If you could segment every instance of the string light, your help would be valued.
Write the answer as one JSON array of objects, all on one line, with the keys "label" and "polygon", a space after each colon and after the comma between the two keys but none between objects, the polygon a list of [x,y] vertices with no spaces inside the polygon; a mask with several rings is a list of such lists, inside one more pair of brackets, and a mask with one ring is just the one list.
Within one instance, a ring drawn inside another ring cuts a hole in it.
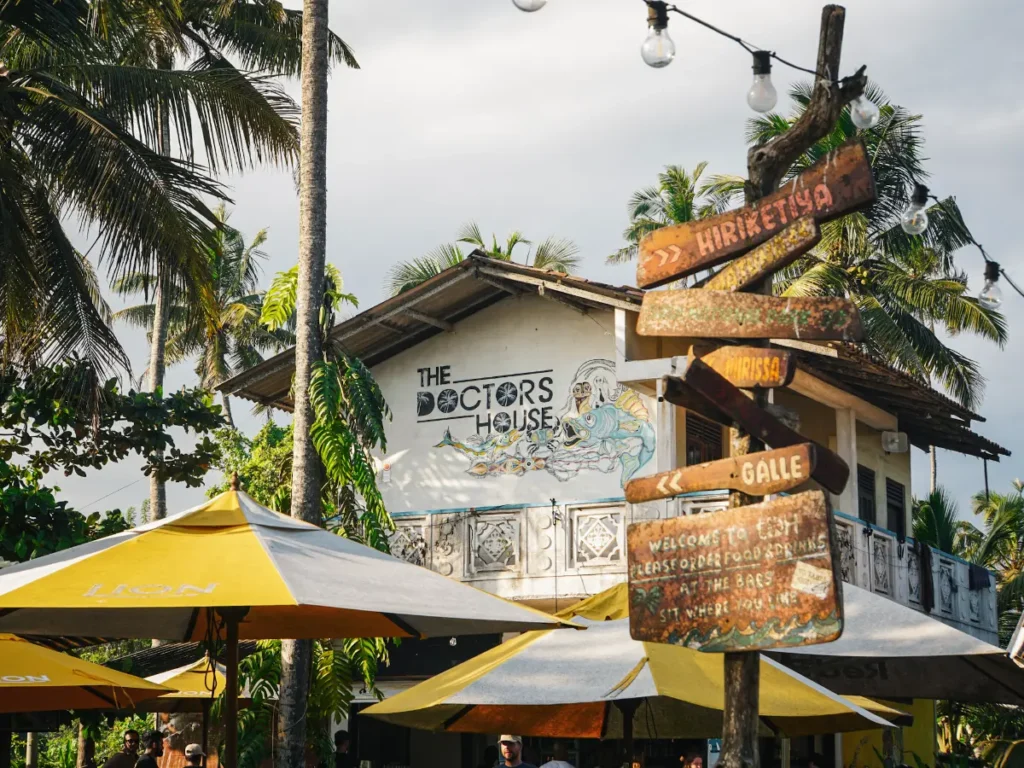
[{"label": "string light", "polygon": [[545,6],[548,0],[512,0],[515,7],[524,12],[530,13],[539,10]]},{"label": "string light", "polygon": [[757,112],[764,113],[768,112],[775,107],[778,99],[778,94],[771,80],[771,52],[761,50],[753,53],[753,70],[754,76],[753,83],[747,95],[747,101],[750,108]]},{"label": "string light", "polygon": [[662,68],[671,63],[675,56],[676,50],[675,45],[668,33],[667,5],[663,2],[651,2],[648,9],[648,20],[649,32],[641,47],[641,55],[644,62],[653,68]]},{"label": "string light", "polygon": [[880,110],[872,101],[862,94],[851,102],[850,107],[850,113],[851,119],[857,129],[864,130],[868,130],[876,126],[880,119]]},{"label": "string light", "polygon": [[997,284],[1000,274],[1000,265],[994,261],[986,261],[985,268],[985,283],[978,297],[980,304],[987,309],[992,310],[998,309],[1002,302],[1002,292]]},{"label": "string light", "polygon": [[929,189],[921,183],[915,183],[910,202],[901,217],[901,227],[908,235],[920,235],[928,228],[928,216],[925,209],[929,196]]}]

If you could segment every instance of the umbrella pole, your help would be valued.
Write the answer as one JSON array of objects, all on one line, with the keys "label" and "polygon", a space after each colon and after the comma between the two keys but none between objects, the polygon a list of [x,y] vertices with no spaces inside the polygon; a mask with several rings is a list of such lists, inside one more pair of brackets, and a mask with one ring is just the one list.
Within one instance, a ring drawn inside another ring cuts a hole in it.
[{"label": "umbrella pole", "polygon": [[625,752],[625,757],[624,764],[629,768],[631,768],[634,758],[634,749],[633,726],[634,715],[639,703],[639,700],[625,700],[614,702],[616,707],[620,711],[623,721],[623,748]]},{"label": "umbrella pole", "polygon": [[[208,745],[209,727],[209,720],[212,701],[208,699],[203,699],[201,704],[202,708],[202,729],[201,744],[204,755],[209,755]],[[203,763],[208,760],[208,756]]]},{"label": "umbrella pole", "polygon": [[249,609],[243,608],[223,608],[218,610],[226,625],[226,637],[225,660],[226,673],[225,688],[225,711],[224,768],[237,768],[238,734],[238,702],[239,624]]}]

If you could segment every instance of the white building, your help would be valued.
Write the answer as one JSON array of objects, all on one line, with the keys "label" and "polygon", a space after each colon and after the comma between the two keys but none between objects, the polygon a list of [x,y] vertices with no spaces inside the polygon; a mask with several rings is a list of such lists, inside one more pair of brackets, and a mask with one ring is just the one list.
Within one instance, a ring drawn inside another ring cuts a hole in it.
[{"label": "white building", "polygon": [[[634,330],[643,291],[606,285],[475,256],[420,286],[337,325],[331,337],[370,366],[394,414],[378,478],[387,506],[399,527],[393,541],[394,554],[505,597],[551,610],[625,579],[624,528],[633,520],[710,511],[726,506],[726,492],[693,494],[644,505],[625,504],[622,485],[630,478],[728,455],[728,430],[658,399],[659,382],[687,352],[691,340],[642,338]],[[844,579],[920,610],[990,642],[997,642],[994,580],[945,552],[924,558],[910,537],[910,453],[885,453],[882,431],[902,431],[918,449],[932,445],[993,461],[1009,452],[971,431],[971,421],[981,418],[927,387],[839,345],[785,344],[799,361],[791,386],[774,392],[774,402],[798,413],[802,433],[838,452],[854,470],[845,493],[833,497]],[[288,409],[294,355],[290,350],[225,383],[223,390],[256,402]],[[436,670],[420,657],[412,674],[424,675]],[[416,734],[412,744],[432,737]]]}]

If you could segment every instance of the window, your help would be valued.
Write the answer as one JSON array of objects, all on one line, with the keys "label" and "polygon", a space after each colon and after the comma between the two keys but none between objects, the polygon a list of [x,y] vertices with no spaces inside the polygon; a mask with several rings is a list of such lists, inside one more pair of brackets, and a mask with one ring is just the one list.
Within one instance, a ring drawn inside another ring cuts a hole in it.
[{"label": "window", "polygon": [[694,413],[687,411],[686,416],[686,466],[698,464],[723,458],[722,441],[722,427],[717,424]]},{"label": "window", "polygon": [[857,466],[857,480],[859,515],[861,519],[873,524],[877,523],[875,492],[876,480],[874,471],[861,465]]},{"label": "window", "polygon": [[886,497],[887,519],[888,528],[893,531],[900,540],[906,538],[906,518],[905,489],[904,485],[891,479],[886,478]]}]

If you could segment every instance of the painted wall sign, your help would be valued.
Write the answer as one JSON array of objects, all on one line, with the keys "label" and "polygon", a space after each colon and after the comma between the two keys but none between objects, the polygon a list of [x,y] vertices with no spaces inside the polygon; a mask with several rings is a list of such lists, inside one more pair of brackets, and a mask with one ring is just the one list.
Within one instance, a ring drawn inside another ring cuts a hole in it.
[{"label": "painted wall sign", "polygon": [[772,338],[859,341],[863,338],[862,324],[855,305],[849,300],[837,298],[782,297],[747,293],[685,289],[647,292],[644,296],[636,331],[641,335],[704,338]]},{"label": "painted wall sign", "polygon": [[832,554],[831,514],[822,491],[811,491],[755,505],[702,514],[631,524],[627,530],[631,636],[636,640],[673,644],[710,652],[749,651],[810,645],[834,641],[840,637],[843,625],[841,583]]},{"label": "painted wall sign", "polygon": [[754,205],[704,219],[661,228],[647,235],[639,244],[637,286],[653,287],[716,265],[736,256],[771,238],[792,222],[809,215],[819,222],[831,220],[843,214],[871,204],[876,198],[874,179],[864,145],[855,140],[829,153],[812,167]]},{"label": "painted wall sign", "polygon": [[817,224],[812,217],[803,217],[777,235],[753,250],[728,264],[701,287],[711,290],[741,291],[755,284],[791,263],[806,253],[820,241],[821,235]]},{"label": "painted wall sign", "polygon": [[783,350],[743,346],[721,346],[717,348],[703,347],[696,345],[690,348],[690,356],[699,358],[735,386],[741,388],[770,388],[783,387],[790,384],[795,373],[795,367],[791,353]]},{"label": "painted wall sign", "polygon": [[666,498],[683,493],[726,488],[760,496],[776,493],[792,489],[808,481],[815,467],[816,453],[814,444],[806,443],[799,445],[699,464],[628,481],[625,488],[626,500],[632,504]]},{"label": "painted wall sign", "polygon": [[579,366],[559,407],[551,369],[483,377],[456,378],[449,365],[418,370],[421,389],[417,394],[418,423],[441,422],[436,450],[453,451],[469,461],[468,474],[479,477],[520,476],[541,471],[565,482],[585,471],[618,472],[623,485],[654,456],[656,436],[646,407],[635,391],[617,384],[613,361],[593,358]]},{"label": "painted wall sign", "polygon": [[811,477],[834,494],[841,494],[848,481],[850,470],[845,461],[827,448],[803,436],[783,423],[780,419],[758,406],[742,392],[700,360],[690,361],[683,377],[671,377],[666,379],[665,397],[668,401],[691,409],[719,423],[737,425],[772,448],[781,448],[809,442],[814,443],[816,459]]}]

